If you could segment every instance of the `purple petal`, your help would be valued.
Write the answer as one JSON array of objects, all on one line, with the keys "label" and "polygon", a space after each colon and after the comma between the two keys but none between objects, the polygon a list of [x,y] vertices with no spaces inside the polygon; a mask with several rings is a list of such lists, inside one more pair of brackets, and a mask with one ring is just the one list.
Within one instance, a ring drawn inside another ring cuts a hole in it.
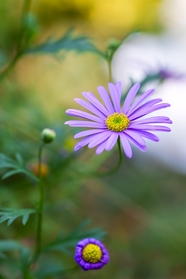
[{"label": "purple petal", "polygon": [[75,152],[76,151],[86,145],[90,143],[93,138],[94,140],[95,135],[89,135],[91,136],[86,136],[88,137],[84,138],[77,143],[74,148]]},{"label": "purple petal", "polygon": [[106,128],[106,127],[105,123],[98,123],[89,121],[73,120],[69,120],[71,121],[67,121],[63,124],[66,124],[72,127],[80,127],[95,128],[102,128],[102,129]]},{"label": "purple petal", "polygon": [[70,109],[69,108],[66,112],[66,114],[69,114],[67,115],[78,117],[87,119],[92,120],[99,123],[103,123],[104,121],[104,120],[96,116],[80,110]]},{"label": "purple petal", "polygon": [[143,94],[139,97],[138,98],[131,107],[128,111],[128,115],[132,113],[134,110],[135,109],[137,109],[142,102],[151,95],[154,91],[154,89],[151,89],[149,90]]},{"label": "purple petal", "polygon": [[98,145],[97,150],[96,148],[96,153],[97,155],[101,154],[104,150],[107,143],[107,140],[105,140],[105,141]]},{"label": "purple petal", "polygon": [[136,113],[140,111],[145,110],[145,109],[150,107],[150,108],[154,105],[162,101],[162,99],[159,98],[151,100],[140,106],[136,109],[130,114],[128,114],[126,115],[130,118],[131,117]]},{"label": "purple petal", "polygon": [[119,80],[116,84],[116,87],[118,92],[119,100],[121,100],[122,90],[122,84]]},{"label": "purple petal", "polygon": [[129,120],[134,120],[139,118],[143,116],[158,110],[171,106],[169,105],[171,104],[164,103],[154,106],[149,106],[146,108],[137,110],[134,113],[133,112],[129,118],[128,116]]},{"label": "purple petal", "polygon": [[142,135],[141,136],[156,142],[160,141],[159,140],[159,138],[155,135],[149,132],[141,130],[136,130],[138,134]]},{"label": "purple petal", "polygon": [[132,157],[132,149],[126,136],[124,133],[120,133],[120,137],[122,146],[127,157],[130,158]]},{"label": "purple petal", "polygon": [[89,243],[91,243],[95,244],[101,248],[101,249],[105,249],[104,245],[98,240],[93,238],[90,238],[89,241]]},{"label": "purple petal", "polygon": [[84,239],[78,242],[77,246],[84,248],[88,243],[89,245],[89,239],[87,238],[85,239]]},{"label": "purple petal", "polygon": [[124,102],[123,109],[122,107],[122,112],[126,114],[128,111],[132,102],[140,87],[140,85],[141,84],[137,83],[136,84],[132,86],[132,87],[129,91]]},{"label": "purple petal", "polygon": [[79,104],[85,108],[90,111],[104,120],[106,119],[105,115],[99,110],[94,106],[86,101],[78,98],[73,99]]},{"label": "purple petal", "polygon": [[105,148],[108,152],[109,151],[113,148],[117,141],[118,137],[118,133],[115,133],[113,132],[107,141],[107,143]]},{"label": "purple petal", "polygon": [[88,146],[90,148],[92,148],[106,140],[112,133],[111,131],[107,131],[94,135],[94,139],[91,140]]},{"label": "purple petal", "polygon": [[146,151],[146,145],[142,144],[139,143],[136,139],[125,133],[125,130],[124,132],[128,140],[138,147],[138,148],[144,152]]},{"label": "purple petal", "polygon": [[108,86],[110,93],[113,103],[114,107],[116,112],[120,113],[121,111],[120,104],[120,100],[119,95],[117,89],[115,85],[111,83],[108,83]]},{"label": "purple petal", "polygon": [[165,126],[155,125],[142,124],[140,125],[133,123],[131,123],[130,126],[130,128],[142,130],[146,130],[157,131],[167,131],[167,132],[171,131],[171,129]]},{"label": "purple petal", "polygon": [[81,256],[79,255],[77,256],[76,254],[74,257],[75,261],[79,264],[82,260],[82,254]]},{"label": "purple petal", "polygon": [[136,131],[128,129],[129,130],[125,130],[124,133],[125,134],[127,135],[135,141],[139,143],[139,145],[144,146],[145,146],[145,142],[144,140],[139,134],[137,130]]},{"label": "purple petal", "polygon": [[91,129],[93,130],[88,130],[77,133],[74,137],[75,138],[79,138],[95,134],[102,132],[106,131],[104,130],[106,129]]},{"label": "purple petal", "polygon": [[151,117],[137,121],[131,123],[139,124],[137,125],[142,124],[157,123],[163,123],[172,124],[172,122],[168,117],[162,116],[154,116],[156,117]]},{"label": "purple petal", "polygon": [[100,95],[109,113],[112,114],[115,112],[113,108],[113,106],[111,102],[110,98],[107,91],[106,90],[103,86],[100,86],[97,88]]},{"label": "purple petal", "polygon": [[90,238],[89,241],[89,243],[95,244],[99,246],[99,245],[101,242],[100,241],[95,239],[96,238]]},{"label": "purple petal", "polygon": [[108,255],[108,252],[104,246],[102,249],[103,256],[104,255]]},{"label": "purple petal", "polygon": [[101,262],[97,262],[99,263],[92,263],[91,265],[91,269],[101,269],[102,268],[104,264]]},{"label": "purple petal", "polygon": [[75,251],[76,255],[77,256],[82,254],[82,250],[83,248],[82,247],[77,245],[76,248],[76,253]]},{"label": "purple petal", "polygon": [[106,109],[98,100],[94,95],[93,93],[89,92],[83,92],[82,95],[88,100],[90,100],[88,101],[94,105],[92,106],[94,106],[100,110],[104,115],[108,116],[109,114],[109,113]]},{"label": "purple petal", "polygon": [[82,269],[86,271],[86,270],[90,270],[91,268],[91,264],[87,262],[85,262],[81,265],[82,267]]},{"label": "purple petal", "polygon": [[106,256],[105,254],[101,260],[101,262],[104,262],[102,263],[107,264],[109,260],[109,257],[108,252]]}]

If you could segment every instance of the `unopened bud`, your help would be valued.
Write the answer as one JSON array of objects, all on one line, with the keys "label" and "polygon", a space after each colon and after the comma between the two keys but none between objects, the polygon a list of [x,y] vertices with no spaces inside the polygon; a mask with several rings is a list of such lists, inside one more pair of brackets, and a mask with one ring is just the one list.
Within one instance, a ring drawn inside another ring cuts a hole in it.
[{"label": "unopened bud", "polygon": [[109,50],[110,49],[111,49],[115,51],[116,51],[119,46],[121,45],[121,41],[120,41],[116,39],[110,39],[107,46]]},{"label": "unopened bud", "polygon": [[41,136],[43,143],[47,143],[46,144],[50,143],[55,139],[56,135],[55,131],[47,128],[43,130],[41,134]]}]

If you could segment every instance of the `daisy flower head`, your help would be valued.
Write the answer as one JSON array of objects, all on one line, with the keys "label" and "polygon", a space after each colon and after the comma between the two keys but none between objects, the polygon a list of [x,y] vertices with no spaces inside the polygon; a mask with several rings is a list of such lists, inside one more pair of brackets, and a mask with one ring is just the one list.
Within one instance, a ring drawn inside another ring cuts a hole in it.
[{"label": "daisy flower head", "polygon": [[122,87],[121,81],[116,83],[117,84],[108,83],[108,87],[110,92],[110,96],[103,86],[98,86],[98,91],[103,102],[103,104],[90,92],[83,92],[82,94],[88,100],[83,100],[75,97],[76,102],[88,110],[88,112],[74,109],[67,109],[66,114],[84,119],[82,120],[74,120],[66,121],[65,124],[74,127],[79,127],[88,128],[87,130],[80,132],[75,135],[75,138],[83,138],[76,145],[74,149],[75,151],[86,145],[90,148],[96,147],[96,154],[101,154],[104,150],[108,151],[112,149],[119,139],[125,153],[128,158],[132,158],[132,152],[131,143],[138,147],[138,148],[144,152],[146,151],[146,144],[144,138],[157,142],[159,141],[159,138],[151,132],[158,131],[170,132],[170,128],[159,124],[165,123],[166,124],[171,124],[172,122],[167,116],[153,116],[145,118],[143,117],[155,111],[171,106],[167,103],[162,103],[162,99],[158,98],[148,101],[146,100],[154,91],[154,89],[150,89],[135,99],[135,97],[140,87],[139,82],[133,85],[126,96],[124,103],[121,103]]},{"label": "daisy flower head", "polygon": [[88,239],[88,238],[82,240],[77,244],[75,253],[74,258],[77,263],[81,266],[83,270],[88,271],[86,270],[97,269],[101,269],[104,265],[108,263],[109,259],[109,255],[108,252],[104,246],[100,241],[93,238]]}]

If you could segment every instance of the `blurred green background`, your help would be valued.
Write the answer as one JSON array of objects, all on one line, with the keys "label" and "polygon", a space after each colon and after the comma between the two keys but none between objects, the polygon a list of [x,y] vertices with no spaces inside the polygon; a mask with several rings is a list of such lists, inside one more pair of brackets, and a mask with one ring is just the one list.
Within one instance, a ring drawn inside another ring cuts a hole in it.
[{"label": "blurred green background", "polygon": [[[67,232],[71,230],[88,217],[92,220],[90,227],[99,227],[108,232],[104,242],[110,253],[110,263],[101,270],[96,271],[72,273],[63,278],[101,278],[128,279],[186,279],[186,224],[185,220],[186,208],[186,180],[184,176],[174,173],[152,161],[149,162],[150,167],[147,171],[138,169],[133,163],[135,155],[131,161],[124,157],[122,165],[118,173],[111,177],[101,178],[82,178],[75,171],[84,170],[87,166],[91,168],[112,169],[117,162],[117,149],[112,152],[96,156],[93,150],[84,149],[76,154],[73,152],[75,128],[64,127],[64,122],[67,118],[64,111],[68,108],[75,108],[74,97],[80,98],[82,91],[91,91],[95,93],[97,85],[106,85],[108,81],[107,65],[105,61],[97,55],[92,53],[84,53],[66,52],[61,55],[27,55],[20,58],[6,77],[0,81],[0,119],[1,135],[0,140],[1,152],[14,157],[16,152],[21,153],[28,166],[33,172],[37,172],[37,154],[40,141],[40,133],[42,129],[47,127],[55,130],[57,134],[56,141],[44,151],[43,159],[46,190],[46,199],[44,223],[44,241],[55,237],[60,230]],[[38,31],[31,45],[35,45],[45,41],[50,37],[59,38],[72,26],[76,35],[84,34],[91,38],[99,49],[104,50],[110,38],[121,39],[132,30],[139,30],[157,33],[163,31],[163,27],[159,10],[162,0],[117,0],[113,1],[83,0],[66,1],[62,0],[32,0],[30,11],[35,14],[39,23]],[[20,33],[22,8],[25,1],[17,0],[0,1],[0,63],[2,72],[14,56]],[[38,197],[37,188],[22,176],[16,175],[6,180],[2,180],[0,186],[0,207],[33,207]],[[31,216],[30,221],[24,227],[19,219],[8,228],[5,223],[1,224],[0,239],[16,238],[31,246],[34,242],[35,217]],[[69,265],[74,266],[72,254],[67,257],[58,255],[61,262],[66,261]]]}]

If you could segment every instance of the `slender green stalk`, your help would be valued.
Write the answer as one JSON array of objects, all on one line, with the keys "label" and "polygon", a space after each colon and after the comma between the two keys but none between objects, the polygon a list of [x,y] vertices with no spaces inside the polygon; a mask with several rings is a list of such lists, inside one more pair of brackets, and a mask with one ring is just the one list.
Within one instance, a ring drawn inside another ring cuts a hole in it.
[{"label": "slender green stalk", "polygon": [[9,64],[0,74],[0,82],[4,79],[14,66],[19,58],[22,56],[22,50],[23,52],[22,45],[24,38],[24,31],[23,22],[25,15],[29,12],[31,5],[32,0],[25,0],[23,6],[21,16],[20,23],[21,21],[21,28],[20,33],[18,38],[17,47],[17,51],[13,59]]},{"label": "slender green stalk", "polygon": [[36,242],[35,255],[34,257],[36,260],[40,253],[42,242],[42,228],[43,210],[44,194],[44,190],[42,182],[41,166],[42,160],[42,152],[43,148],[45,145],[46,144],[42,143],[39,149],[38,156],[38,174],[39,180],[38,185],[39,191],[39,195],[38,212],[38,218],[37,231]]},{"label": "slender green stalk", "polygon": [[106,171],[92,171],[91,173],[90,169],[87,169],[87,171],[83,173],[78,173],[78,175],[84,178],[86,177],[90,177],[94,176],[99,177],[104,177],[112,175],[117,172],[121,165],[122,161],[122,155],[123,153],[121,147],[120,138],[118,138],[117,142],[118,146],[119,156],[118,161],[116,165],[113,169]]},{"label": "slender green stalk", "polygon": [[111,170],[104,172],[98,172],[97,175],[101,177],[104,176],[108,176],[112,175],[117,172],[121,165],[122,161],[122,154],[121,145],[120,138],[118,138],[117,142],[118,146],[119,156],[118,161],[115,167]]},{"label": "slender green stalk", "polygon": [[107,60],[108,64],[108,72],[109,82],[112,82],[112,74],[111,63],[111,59],[109,59]]},{"label": "slender green stalk", "polygon": [[25,35],[24,20],[25,16],[29,13],[31,5],[32,0],[25,0],[22,10],[21,19],[21,26],[20,33],[18,38],[17,49],[17,53],[22,52],[24,48],[25,40]]},{"label": "slender green stalk", "polygon": [[22,10],[22,18],[24,18],[24,15],[30,11],[31,4],[32,0],[25,0]]},{"label": "slender green stalk", "polygon": [[1,81],[2,80],[3,80],[11,70],[13,68],[17,61],[20,57],[22,54],[20,53],[18,53],[10,63],[5,69],[5,70],[0,73],[0,83]]}]

